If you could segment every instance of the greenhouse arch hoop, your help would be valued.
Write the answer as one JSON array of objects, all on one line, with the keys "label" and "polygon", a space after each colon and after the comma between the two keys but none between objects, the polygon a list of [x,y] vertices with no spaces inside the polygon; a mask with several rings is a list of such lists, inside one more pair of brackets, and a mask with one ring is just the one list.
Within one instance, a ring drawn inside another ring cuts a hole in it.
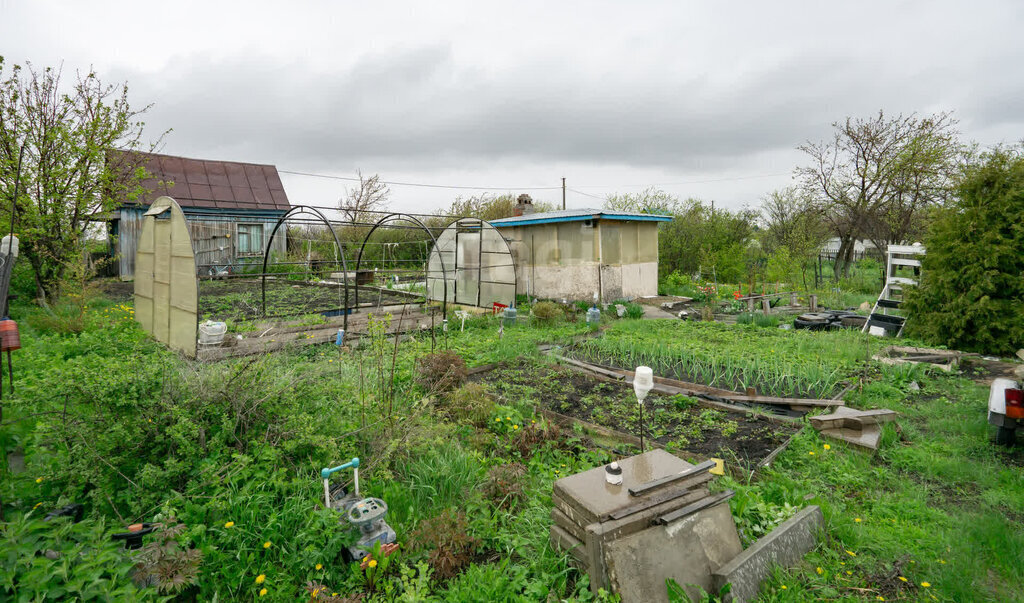
[{"label": "greenhouse arch hoop", "polygon": [[[428,227],[414,215],[401,213],[393,213],[385,216],[376,222],[363,239],[357,259],[355,270],[357,274],[361,268],[364,250],[370,238],[377,229],[383,227],[389,222],[397,220],[408,221],[424,231],[430,238],[431,248],[424,266],[424,279],[425,285],[429,278],[430,254],[436,253],[440,256],[437,246],[437,239]],[[447,317],[447,272],[442,259],[441,264],[442,278],[445,282],[445,297],[442,301],[442,316]],[[359,290],[358,285],[355,290],[355,306],[359,307]],[[425,295],[425,300],[429,302],[429,295]]]},{"label": "greenhouse arch hoop", "polygon": [[[312,206],[298,205],[293,207],[280,217],[267,239],[267,245],[264,253],[261,277],[262,311],[266,316],[266,282],[268,261],[274,236],[287,219],[296,215],[306,213],[314,216],[320,220],[331,233],[335,243],[336,255],[336,261],[340,264],[342,271],[342,286],[341,299],[343,319],[343,329],[348,330],[348,315],[350,311],[349,302],[348,276],[347,264],[343,249],[332,224],[322,212]],[[358,289],[356,295],[358,304]]]}]

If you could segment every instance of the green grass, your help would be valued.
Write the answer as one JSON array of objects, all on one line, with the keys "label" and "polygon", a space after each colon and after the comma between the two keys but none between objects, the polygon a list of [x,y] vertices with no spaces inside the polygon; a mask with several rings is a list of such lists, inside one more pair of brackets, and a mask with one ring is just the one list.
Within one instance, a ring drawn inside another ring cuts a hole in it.
[{"label": "green grass", "polygon": [[[495,408],[496,417],[486,428],[443,422],[411,378],[415,359],[431,349],[426,333],[401,346],[394,418],[382,421],[384,407],[368,384],[360,396],[360,363],[369,383],[372,366],[367,355],[340,355],[332,345],[301,348],[261,357],[208,364],[187,362],[146,337],[132,321],[130,308],[99,299],[78,316],[75,304],[58,304],[57,316],[81,326],[80,332],[59,332],[51,316],[37,309],[13,308],[22,328],[24,349],[14,352],[16,392],[4,397],[3,448],[25,450],[26,472],[14,474],[1,467],[0,491],[8,524],[0,524],[5,534],[35,533],[33,542],[2,540],[0,556],[0,598],[11,595],[12,579],[29,580],[30,547],[67,551],[66,564],[49,566],[44,578],[52,592],[94,578],[114,587],[124,584],[131,561],[105,549],[108,569],[73,562],[82,546],[31,522],[48,510],[74,500],[87,504],[82,530],[95,540],[133,520],[176,517],[188,526],[182,540],[204,552],[195,595],[201,600],[241,600],[258,595],[255,577],[264,574],[269,601],[308,599],[310,584],[327,585],[332,592],[353,593],[363,590],[363,573],[339,561],[339,551],[352,537],[331,512],[317,508],[323,490],[316,471],[352,456],[363,458],[362,489],[389,502],[391,522],[407,545],[395,562],[410,571],[427,556],[409,537],[425,521],[452,507],[464,512],[481,547],[473,566],[449,583],[430,582],[428,600],[592,600],[587,581],[547,544],[553,481],[611,460],[606,452],[547,444],[522,459],[511,445],[514,423],[536,420],[528,392]],[[763,586],[760,601],[878,600],[933,601],[1015,601],[1024,594],[1024,454],[993,447],[985,417],[986,388],[956,376],[863,364],[865,356],[885,342],[850,332],[805,333],[738,325],[626,320],[612,322],[596,350],[631,364],[662,349],[667,361],[719,359],[719,371],[729,363],[770,384],[817,383],[822,391],[870,377],[845,398],[853,408],[887,407],[900,412],[899,429],[887,425],[880,451],[874,457],[823,439],[807,425],[784,452],[752,482],[737,474],[718,484],[738,491],[731,505],[743,534],[753,539],[806,504],[820,504],[827,520],[826,539],[795,568],[777,571]],[[500,331],[497,318],[477,317],[437,338],[474,366],[538,355],[537,342],[567,345],[587,328],[584,323],[520,324]],[[482,493],[490,468],[513,460],[526,464],[522,497],[510,510],[496,508]],[[385,579],[386,599],[412,595],[396,574]],[[571,431],[562,438],[572,445],[581,443]]]}]

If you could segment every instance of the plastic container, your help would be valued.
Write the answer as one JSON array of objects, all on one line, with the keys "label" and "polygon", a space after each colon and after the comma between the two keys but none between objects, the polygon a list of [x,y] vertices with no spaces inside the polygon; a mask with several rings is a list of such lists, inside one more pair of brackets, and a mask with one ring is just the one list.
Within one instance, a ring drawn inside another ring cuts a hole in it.
[{"label": "plastic container", "polygon": [[601,319],[601,313],[600,309],[594,306],[587,310],[586,317],[586,321],[588,325],[591,329],[596,329],[600,323]]},{"label": "plastic container", "polygon": [[0,241],[0,255],[5,255],[9,254],[16,258],[19,256],[19,240],[17,236],[5,235]]},{"label": "plastic container", "polygon": [[10,351],[20,349],[20,337],[17,324],[15,321],[8,318],[5,318],[0,321],[0,347],[0,351]]},{"label": "plastic container", "polygon": [[512,307],[504,308],[503,317],[503,321],[505,326],[511,326],[515,325],[517,318],[517,312],[516,308]]},{"label": "plastic container", "polygon": [[217,346],[221,344],[227,331],[227,327],[225,322],[216,322],[207,320],[199,325],[199,344],[206,346]]}]

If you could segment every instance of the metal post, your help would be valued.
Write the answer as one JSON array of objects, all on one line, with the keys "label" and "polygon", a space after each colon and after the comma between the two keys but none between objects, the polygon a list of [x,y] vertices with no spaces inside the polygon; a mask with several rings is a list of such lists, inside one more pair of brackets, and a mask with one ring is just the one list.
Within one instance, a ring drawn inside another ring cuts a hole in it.
[{"label": "metal post", "polygon": [[566,178],[562,176],[562,209],[565,210],[566,208]]}]

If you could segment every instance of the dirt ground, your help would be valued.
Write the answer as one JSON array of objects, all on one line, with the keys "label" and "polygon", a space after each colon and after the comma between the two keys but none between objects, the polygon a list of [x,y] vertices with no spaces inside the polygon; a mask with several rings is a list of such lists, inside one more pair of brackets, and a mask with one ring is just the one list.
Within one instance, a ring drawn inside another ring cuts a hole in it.
[{"label": "dirt ground", "polygon": [[[691,460],[701,460],[711,457],[718,457],[752,467],[787,439],[795,429],[762,419],[705,408],[690,398],[652,393],[646,401],[644,427],[647,437],[656,441],[670,451]],[[509,401],[526,400],[549,410],[634,435],[639,435],[638,407],[631,385],[597,379],[566,368],[534,361],[520,360],[512,363],[504,363],[492,370],[475,375],[474,379],[487,384],[492,391]]]}]

